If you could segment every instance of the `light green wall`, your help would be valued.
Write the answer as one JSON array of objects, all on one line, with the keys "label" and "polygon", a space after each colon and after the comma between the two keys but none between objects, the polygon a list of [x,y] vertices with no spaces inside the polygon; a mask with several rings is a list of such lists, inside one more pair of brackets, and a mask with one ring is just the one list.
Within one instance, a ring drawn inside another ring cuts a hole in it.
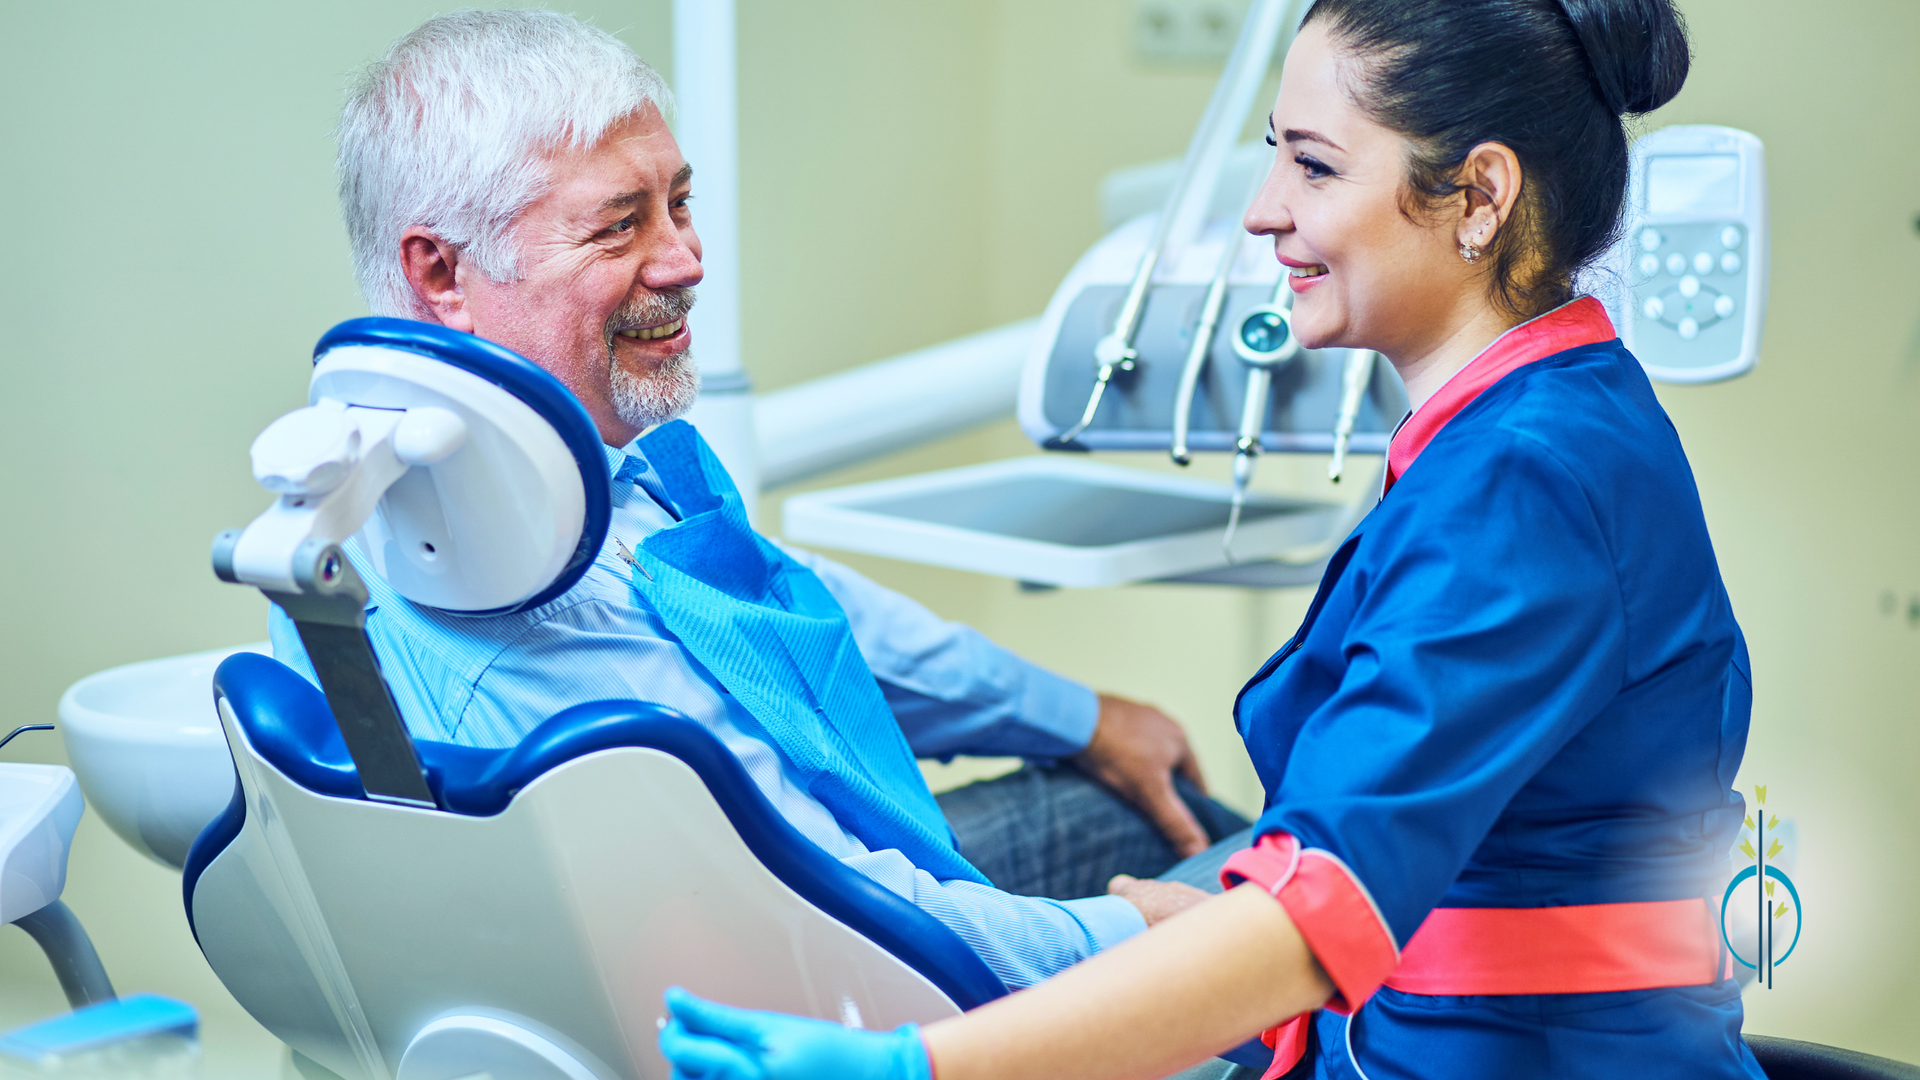
[{"label": "light green wall", "polygon": [[[426,3],[249,4],[186,0],[170,5],[74,3],[0,6],[0,246],[0,345],[10,383],[0,397],[0,565],[10,617],[0,628],[0,721],[44,721],[65,685],[101,667],[261,637],[263,602],[205,572],[207,540],[262,507],[243,450],[263,424],[303,399],[306,351],[320,329],[360,312],[331,195],[331,125],[345,74],[438,6]],[[1755,131],[1768,143],[1775,235],[1771,313],[1763,367],[1739,383],[1661,392],[1689,449],[1757,673],[1756,723],[1743,784],[1768,783],[1773,807],[1799,821],[1807,936],[1771,991],[1749,993],[1750,1030],[1809,1038],[1920,1060],[1920,929],[1907,916],[1920,874],[1900,838],[1920,809],[1912,777],[1920,758],[1920,620],[1915,503],[1907,477],[1920,394],[1920,75],[1920,7],[1903,0],[1689,0],[1699,62],[1686,93],[1651,122],[1723,122]],[[1142,70],[1127,58],[1127,0],[951,0],[945,3],[740,0],[744,329],[749,372],[767,390],[1037,312],[1074,258],[1098,236],[1093,185],[1109,168],[1179,153],[1212,83],[1208,72]],[[1246,806],[1259,797],[1225,717],[1238,682],[1296,623],[1305,597],[1172,587],[1024,595],[1002,580],[852,557],[846,561],[1076,678],[1158,702],[1187,721],[1221,793]],[[122,988],[177,993],[206,1010],[210,1073],[266,1076],[279,1051],[231,1002],[199,961],[179,909],[177,875],[142,861],[89,817],[77,840],[68,892]],[[830,484],[1033,452],[1008,423],[821,480]],[[0,929],[0,1027],[61,1008],[52,980],[24,935]],[[664,3],[572,5],[667,67]],[[1265,483],[1308,487],[1313,462],[1263,464]],[[26,735],[0,757],[57,761],[55,741]]]}]

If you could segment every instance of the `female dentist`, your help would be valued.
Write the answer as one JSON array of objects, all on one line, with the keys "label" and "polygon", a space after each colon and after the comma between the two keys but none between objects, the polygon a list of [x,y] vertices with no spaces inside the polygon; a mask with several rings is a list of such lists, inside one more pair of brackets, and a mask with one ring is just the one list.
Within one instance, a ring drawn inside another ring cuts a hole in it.
[{"label": "female dentist", "polygon": [[1690,62],[1684,27],[1669,0],[1316,0],[1288,56],[1271,120],[1278,157],[1246,220],[1290,270],[1296,331],[1306,347],[1374,348],[1395,363],[1415,407],[1390,444],[1386,496],[1334,555],[1299,632],[1241,691],[1234,716],[1269,794],[1252,845],[1226,861],[1224,894],[1202,900],[1166,883],[1118,883],[1192,904],[1139,937],[1035,987],[951,1020],[885,1034],[722,1006],[673,990],[660,1046],[681,1077],[708,1080],[1046,1080],[1163,1077],[1261,1033],[1276,1053],[1267,1076],[1466,1078],[1764,1077],[1740,1038],[1742,1011],[1709,902],[1744,811],[1730,786],[1744,749],[1751,699],[1749,668],[1685,455],[1643,372],[1575,277],[1615,236],[1629,169],[1622,115],[1649,112],[1678,93]]}]

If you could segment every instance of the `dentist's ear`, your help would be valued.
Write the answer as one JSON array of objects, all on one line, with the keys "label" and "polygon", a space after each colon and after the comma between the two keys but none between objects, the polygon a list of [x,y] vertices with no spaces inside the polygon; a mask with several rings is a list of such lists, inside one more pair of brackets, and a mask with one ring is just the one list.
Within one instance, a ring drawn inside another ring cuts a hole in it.
[{"label": "dentist's ear", "polygon": [[468,333],[474,333],[472,316],[467,307],[467,298],[460,280],[462,275],[461,254],[457,248],[419,225],[404,231],[400,241],[402,269],[424,317],[452,329]]},{"label": "dentist's ear", "polygon": [[1492,246],[1500,231],[1510,220],[1521,192],[1522,170],[1516,154],[1505,144],[1490,142],[1473,147],[1463,162],[1456,182],[1462,186],[1465,200],[1462,218],[1457,227],[1456,243],[1485,249]]}]

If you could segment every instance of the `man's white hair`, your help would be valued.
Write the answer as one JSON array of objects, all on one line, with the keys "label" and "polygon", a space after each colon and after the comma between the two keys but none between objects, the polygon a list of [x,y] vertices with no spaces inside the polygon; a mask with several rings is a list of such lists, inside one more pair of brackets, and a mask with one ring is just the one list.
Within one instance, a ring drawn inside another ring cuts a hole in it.
[{"label": "man's white hair", "polygon": [[366,67],[355,82],[340,120],[338,160],[340,196],[360,288],[374,314],[410,318],[426,314],[403,274],[399,244],[405,229],[420,225],[457,249],[490,279],[504,283],[520,276],[512,223],[547,188],[547,155],[562,148],[589,148],[620,122],[651,105],[665,117],[671,110],[671,93],[659,75],[613,35],[564,14],[533,10],[465,11],[435,17],[394,43],[383,58]]}]

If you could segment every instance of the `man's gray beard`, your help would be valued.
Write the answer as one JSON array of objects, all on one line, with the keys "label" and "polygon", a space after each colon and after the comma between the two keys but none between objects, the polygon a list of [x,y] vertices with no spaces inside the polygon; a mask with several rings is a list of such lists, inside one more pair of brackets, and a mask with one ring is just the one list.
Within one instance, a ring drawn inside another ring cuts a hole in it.
[{"label": "man's gray beard", "polygon": [[700,374],[690,347],[664,361],[656,371],[643,375],[630,372],[617,361],[613,342],[619,330],[685,318],[694,303],[694,292],[691,288],[634,298],[608,319],[605,336],[609,362],[610,399],[617,416],[625,423],[644,430],[681,416],[692,407],[701,387]]},{"label": "man's gray beard", "polygon": [[668,358],[657,371],[645,376],[635,375],[616,362],[610,365],[611,403],[620,419],[636,428],[646,429],[684,415],[694,404],[701,386],[700,373],[690,348]]}]

